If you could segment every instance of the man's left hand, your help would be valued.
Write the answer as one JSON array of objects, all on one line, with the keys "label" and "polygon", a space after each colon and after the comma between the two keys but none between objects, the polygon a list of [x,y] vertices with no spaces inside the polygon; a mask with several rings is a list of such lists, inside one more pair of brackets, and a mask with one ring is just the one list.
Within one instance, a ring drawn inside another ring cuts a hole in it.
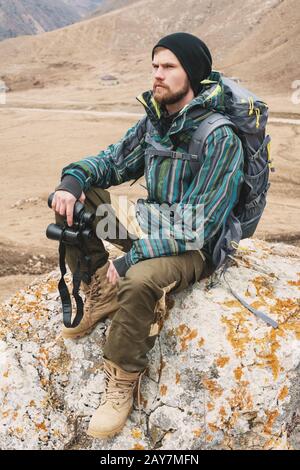
[{"label": "man's left hand", "polygon": [[109,267],[107,273],[107,277],[108,281],[114,285],[116,284],[119,278],[119,275],[112,261],[110,259],[109,262]]}]

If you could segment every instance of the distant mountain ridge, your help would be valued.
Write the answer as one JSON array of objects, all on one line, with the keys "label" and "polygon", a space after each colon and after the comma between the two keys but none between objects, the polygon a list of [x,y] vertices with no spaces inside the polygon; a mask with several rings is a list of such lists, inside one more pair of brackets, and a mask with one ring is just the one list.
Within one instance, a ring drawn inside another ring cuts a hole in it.
[{"label": "distant mountain ridge", "polygon": [[65,4],[73,8],[78,13],[80,17],[83,17],[95,10],[102,4],[104,0],[62,0]]},{"label": "distant mountain ridge", "polygon": [[61,0],[53,0],[50,2],[47,0],[9,0],[11,1],[0,0],[0,40],[21,35],[35,34],[59,28],[75,22],[79,20],[80,16],[73,7],[67,5]]},{"label": "distant mountain ridge", "polygon": [[0,0],[0,40],[19,36],[20,35],[32,35],[57,29],[74,23],[78,21],[83,17],[97,8],[104,0],[10,0]]},{"label": "distant mountain ridge", "polygon": [[99,6],[91,13],[87,15],[87,18],[90,18],[103,15],[110,12],[127,6],[133,3],[135,3],[139,0],[102,0]]}]

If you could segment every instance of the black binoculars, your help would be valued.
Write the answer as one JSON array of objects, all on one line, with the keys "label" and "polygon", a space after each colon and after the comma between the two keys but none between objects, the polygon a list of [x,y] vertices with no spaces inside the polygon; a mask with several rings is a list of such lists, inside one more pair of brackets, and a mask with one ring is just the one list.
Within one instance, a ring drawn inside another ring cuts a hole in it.
[{"label": "black binoculars", "polygon": [[[83,237],[85,239],[90,239],[94,236],[94,232],[92,226],[93,222],[95,218],[95,214],[93,213],[86,212],[85,207],[80,201],[77,201],[74,206],[73,219],[73,223],[72,227],[68,227],[66,220],[63,226],[53,223],[47,226],[46,233],[47,238],[53,240],[60,241],[67,244],[73,245],[77,245],[81,243]],[[54,193],[51,193],[48,199],[48,205],[51,209]]]}]

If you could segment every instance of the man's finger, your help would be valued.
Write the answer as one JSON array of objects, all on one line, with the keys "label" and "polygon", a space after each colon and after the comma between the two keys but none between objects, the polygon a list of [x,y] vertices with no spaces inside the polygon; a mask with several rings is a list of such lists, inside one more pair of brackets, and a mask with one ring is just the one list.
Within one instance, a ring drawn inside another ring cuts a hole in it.
[{"label": "man's finger", "polygon": [[107,272],[107,278],[109,276],[112,270],[113,264],[112,266],[112,262],[113,261],[109,260],[109,266]]},{"label": "man's finger", "polygon": [[59,199],[56,203],[55,210],[58,214],[59,213],[60,207],[60,202]]},{"label": "man's finger", "polygon": [[66,212],[66,210],[65,201],[61,201],[59,208],[59,214],[62,216],[64,216]]},{"label": "man's finger", "polygon": [[56,208],[56,198],[55,193],[52,200],[52,202],[51,206],[54,211]]},{"label": "man's finger", "polygon": [[86,198],[85,194],[83,193],[85,192],[82,192],[80,197],[79,200],[81,203],[84,203]]},{"label": "man's finger", "polygon": [[74,202],[73,204],[72,202],[68,204],[66,209],[67,223],[70,227],[73,225],[73,218],[74,206]]},{"label": "man's finger", "polygon": [[109,267],[107,273],[107,277],[109,282],[112,283],[113,283],[114,269],[113,263],[109,260]]}]

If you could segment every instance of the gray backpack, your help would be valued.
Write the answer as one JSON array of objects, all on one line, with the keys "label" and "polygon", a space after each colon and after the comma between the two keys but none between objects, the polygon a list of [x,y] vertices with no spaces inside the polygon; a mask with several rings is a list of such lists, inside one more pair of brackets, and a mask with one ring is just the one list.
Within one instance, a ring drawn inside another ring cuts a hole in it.
[{"label": "gray backpack", "polygon": [[268,109],[266,104],[252,93],[226,77],[222,77],[225,94],[225,114],[215,113],[204,119],[194,133],[189,148],[189,153],[198,156],[197,161],[191,162],[192,171],[196,173],[202,165],[202,160],[204,145],[207,138],[216,128],[225,125],[231,126],[242,142],[244,153],[244,180],[239,197],[239,201],[227,219],[213,252],[213,263],[216,269],[222,265],[228,256],[233,254],[240,240],[253,236],[266,204],[266,196],[270,185],[269,178],[269,170],[274,171],[270,158],[270,136],[265,134],[268,115]]},{"label": "gray backpack", "polygon": [[273,327],[277,328],[279,324],[264,313],[251,306],[238,294],[233,290],[225,277],[227,262],[234,254],[241,239],[251,237],[255,231],[266,205],[266,196],[270,185],[269,178],[269,170],[274,171],[270,157],[270,136],[266,134],[266,127],[268,116],[268,108],[265,103],[249,91],[228,78],[222,77],[225,94],[224,101],[225,113],[214,112],[202,120],[192,137],[187,154],[182,154],[176,151],[166,150],[154,141],[151,137],[151,123],[148,119],[146,141],[154,146],[156,155],[181,157],[189,161],[194,175],[199,171],[203,163],[203,154],[205,142],[209,135],[217,128],[226,125],[231,127],[241,140],[244,152],[244,178],[238,202],[225,222],[213,251],[212,260],[215,270],[222,266],[222,274],[231,292],[247,309]]},{"label": "gray backpack", "polygon": [[239,197],[239,201],[227,219],[223,227],[222,232],[214,248],[213,255],[213,263],[216,269],[223,265],[221,274],[233,296],[245,307],[255,315],[274,328],[278,328],[278,323],[263,312],[252,307],[237,293],[233,290],[225,275],[227,267],[226,261],[234,254],[241,239],[251,237],[254,233],[266,205],[266,196],[270,185],[269,178],[269,170],[274,171],[270,157],[270,136],[266,134],[266,127],[268,116],[268,109],[266,104],[250,92],[228,78],[222,77],[225,93],[225,108],[226,114],[214,113],[202,121],[192,137],[189,149],[190,154],[198,155],[197,161],[190,161],[193,172],[198,172],[202,164],[203,149],[206,139],[213,130],[224,125],[229,125],[240,138],[242,142],[244,153],[244,180]]}]

